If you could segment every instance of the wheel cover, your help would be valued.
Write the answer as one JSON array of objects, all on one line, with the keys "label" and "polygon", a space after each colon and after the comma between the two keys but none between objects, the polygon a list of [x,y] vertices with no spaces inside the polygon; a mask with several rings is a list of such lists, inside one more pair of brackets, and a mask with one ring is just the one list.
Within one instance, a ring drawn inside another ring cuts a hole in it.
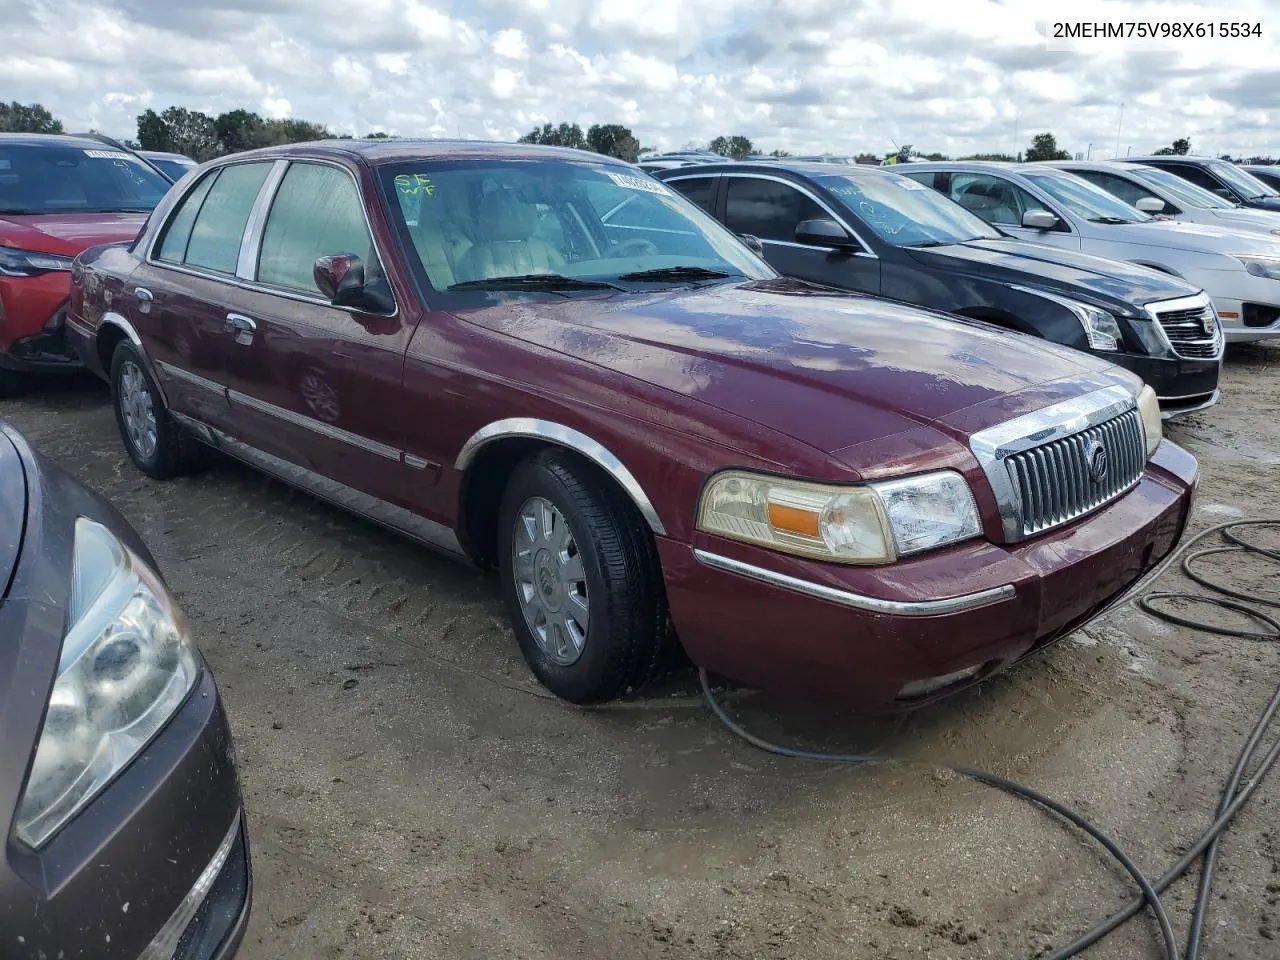
[{"label": "wheel cover", "polygon": [[583,562],[570,526],[556,506],[543,497],[531,497],[521,506],[515,519],[512,543],[512,568],[516,595],[527,625],[540,649],[557,665],[570,666],[581,657],[588,639],[589,613],[588,590]]},{"label": "wheel cover", "polygon": [[143,459],[149,459],[154,455],[157,444],[157,422],[151,396],[143,373],[135,362],[128,360],[122,364],[119,385],[119,406],[123,417],[126,437],[137,455]]}]

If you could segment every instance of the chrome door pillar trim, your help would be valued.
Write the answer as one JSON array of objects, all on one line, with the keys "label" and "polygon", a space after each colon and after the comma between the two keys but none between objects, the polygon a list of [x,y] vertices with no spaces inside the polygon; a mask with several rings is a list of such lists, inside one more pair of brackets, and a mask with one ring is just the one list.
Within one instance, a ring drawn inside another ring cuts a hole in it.
[{"label": "chrome door pillar trim", "polygon": [[499,439],[515,437],[540,439],[576,451],[606,471],[628,494],[653,532],[659,535],[666,535],[666,529],[650,499],[636,479],[616,455],[592,438],[572,428],[553,422],[532,418],[509,418],[493,422],[479,429],[464,443],[455,460],[455,467],[460,471],[466,470],[482,447]]},{"label": "chrome door pillar trim", "polygon": [[271,204],[288,165],[288,161],[284,159],[277,159],[273,163],[256,198],[246,222],[240,245],[235,275],[241,279],[251,281],[255,280],[262,238],[262,230]]},{"label": "chrome door pillar trim", "polygon": [[704,565],[743,576],[847,607],[879,614],[903,616],[932,616],[963,612],[1003,602],[1016,596],[1016,588],[1010,584],[959,596],[925,601],[896,601],[873,597],[794,577],[700,549],[694,549],[695,558]]}]

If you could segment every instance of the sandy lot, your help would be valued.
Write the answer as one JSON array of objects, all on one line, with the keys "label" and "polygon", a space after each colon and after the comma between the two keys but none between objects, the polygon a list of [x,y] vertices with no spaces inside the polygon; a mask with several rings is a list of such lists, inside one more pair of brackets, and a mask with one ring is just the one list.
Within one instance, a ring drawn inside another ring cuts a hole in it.
[{"label": "sandy lot", "polygon": [[[77,379],[1,404],[0,411],[46,453],[117,504],[152,546],[220,682],[237,739],[253,848],[257,901],[241,959],[568,958],[1022,958],[1065,942],[1131,896],[1130,883],[1103,854],[1035,809],[975,784],[943,774],[827,767],[771,758],[734,739],[704,710],[690,674],[641,701],[586,711],[560,704],[537,686],[519,658],[492,582],[228,461],[192,478],[158,485],[132,469],[119,442],[104,386]],[[1076,806],[1119,839],[1153,877],[1207,824],[1241,740],[1280,677],[1280,645],[1219,638],[1167,626],[1129,608],[1094,624],[1013,673],[909,718],[870,722],[814,706],[802,710],[743,690],[731,694],[732,707],[751,728],[774,738],[825,749],[881,751],[982,766],[1017,778]],[[1223,403],[1168,430],[1200,458],[1204,479],[1195,522],[1199,528],[1237,516],[1280,516],[1280,347],[1244,346],[1229,352]],[[1207,958],[1280,958],[1280,779],[1277,774],[1227,836],[1208,923]],[[1143,916],[1090,955],[1119,958],[1159,957],[1155,926]],[[1221,571],[1277,593],[1259,564]],[[1185,882],[1166,897],[1182,920],[1195,895]]]}]

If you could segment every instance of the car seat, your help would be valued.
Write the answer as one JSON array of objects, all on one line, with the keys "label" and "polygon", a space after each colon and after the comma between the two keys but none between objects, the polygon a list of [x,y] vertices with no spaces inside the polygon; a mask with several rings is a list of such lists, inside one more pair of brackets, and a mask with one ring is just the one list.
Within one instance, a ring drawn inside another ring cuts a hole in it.
[{"label": "car seat", "polygon": [[560,271],[566,263],[560,253],[548,243],[533,237],[538,225],[538,213],[535,206],[522,200],[511,189],[499,189],[485,196],[480,204],[480,214],[473,228],[474,245],[462,255],[457,264],[458,279],[462,281]]}]

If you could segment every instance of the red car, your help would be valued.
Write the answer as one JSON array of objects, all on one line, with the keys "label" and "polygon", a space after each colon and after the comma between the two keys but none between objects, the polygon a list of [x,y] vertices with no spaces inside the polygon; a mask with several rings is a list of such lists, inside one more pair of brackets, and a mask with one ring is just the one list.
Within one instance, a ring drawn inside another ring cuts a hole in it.
[{"label": "red car", "polygon": [[537,677],[571,702],[603,701],[639,687],[667,665],[678,646],[708,670],[757,686],[830,693],[866,708],[919,704],[992,674],[1083,623],[1172,549],[1185,527],[1197,477],[1195,459],[1163,438],[1156,395],[1132,374],[1089,355],[945,314],[784,279],[696,205],[634,168],[595,154],[541,147],[466,142],[343,142],[279,147],[221,159],[174,190],[131,247],[96,248],[78,259],[67,329],[82,360],[110,380],[125,449],[143,472],[165,478],[192,467],[208,445],[434,547],[497,568],[516,638]]},{"label": "red car", "polygon": [[132,240],[171,184],[135,156],[93,139],[81,137],[0,133],[0,397],[13,395],[21,388],[24,374],[64,371],[81,367],[73,352],[66,348],[63,329],[72,259],[91,245]]}]

